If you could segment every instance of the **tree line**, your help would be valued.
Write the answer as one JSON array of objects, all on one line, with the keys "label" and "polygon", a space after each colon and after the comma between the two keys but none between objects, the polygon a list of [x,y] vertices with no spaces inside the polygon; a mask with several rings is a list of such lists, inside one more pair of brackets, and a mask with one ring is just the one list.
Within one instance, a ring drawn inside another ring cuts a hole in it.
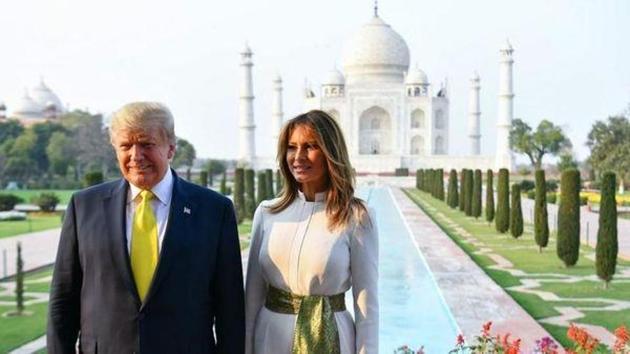
[{"label": "tree line", "polygon": [[[482,170],[462,169],[459,174],[454,168],[449,173],[446,197],[444,193],[444,173],[442,169],[421,169],[416,171],[416,188],[428,193],[438,200],[445,201],[450,208],[461,211],[467,216],[477,218],[482,216]],[[578,262],[580,245],[580,172],[576,169],[569,169],[562,172],[557,224],[556,254],[566,267],[573,267]],[[496,205],[495,200],[494,173],[489,168],[486,173],[485,220],[491,225],[494,221],[494,229],[501,234],[509,232],[511,236],[517,239],[523,235],[524,228],[521,201],[521,186],[517,182],[510,186],[508,169],[499,169],[496,187]],[[601,198],[596,250],[596,272],[607,288],[615,273],[618,254],[616,188],[616,174],[610,170],[602,174]],[[545,170],[537,169],[535,175],[534,239],[540,253],[548,246],[550,237],[546,195],[548,184],[545,179]]]}]

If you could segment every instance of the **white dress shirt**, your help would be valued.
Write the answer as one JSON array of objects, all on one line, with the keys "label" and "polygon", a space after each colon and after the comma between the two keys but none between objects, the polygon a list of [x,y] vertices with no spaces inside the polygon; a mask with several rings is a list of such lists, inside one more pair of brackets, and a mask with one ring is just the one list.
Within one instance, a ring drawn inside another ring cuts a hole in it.
[{"label": "white dress shirt", "polygon": [[[151,190],[155,197],[151,201],[151,206],[156,218],[158,226],[158,253],[160,253],[162,248],[162,244],[167,225],[169,213],[173,190],[174,179],[170,168],[159,183],[154,186]],[[126,229],[127,249],[130,253],[132,233],[133,216],[136,208],[142,200],[139,196],[142,189],[130,183],[130,187],[128,191],[126,206]]]}]

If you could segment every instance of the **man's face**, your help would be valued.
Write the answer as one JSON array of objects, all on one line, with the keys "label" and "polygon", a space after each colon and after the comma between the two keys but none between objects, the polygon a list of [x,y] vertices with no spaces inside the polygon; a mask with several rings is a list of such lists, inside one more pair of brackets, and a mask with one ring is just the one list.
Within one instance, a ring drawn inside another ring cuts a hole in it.
[{"label": "man's face", "polygon": [[169,143],[165,136],[160,129],[154,128],[145,130],[133,131],[123,129],[113,132],[112,141],[122,175],[128,182],[142,189],[150,190],[154,186],[161,180],[169,168],[169,160],[174,156],[175,150],[175,145]]}]

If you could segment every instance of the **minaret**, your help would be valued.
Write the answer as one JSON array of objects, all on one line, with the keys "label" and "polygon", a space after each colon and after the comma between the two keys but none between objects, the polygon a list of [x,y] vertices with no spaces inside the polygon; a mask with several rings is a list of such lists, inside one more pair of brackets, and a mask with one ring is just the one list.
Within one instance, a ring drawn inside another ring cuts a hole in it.
[{"label": "minaret", "polygon": [[514,96],[513,89],[513,71],[512,67],[514,62],[512,55],[514,50],[508,40],[505,45],[500,51],[500,64],[498,106],[497,133],[497,147],[495,159],[495,169],[504,168],[513,169],[513,162],[512,155],[509,144],[509,136],[513,115],[513,100]]},{"label": "minaret", "polygon": [[240,118],[239,126],[240,130],[239,143],[239,160],[243,161],[251,165],[254,163],[255,155],[255,129],[253,103],[254,99],[253,90],[252,69],[253,65],[252,58],[253,54],[247,43],[241,53],[241,78],[239,110]]},{"label": "minaret", "polygon": [[481,115],[480,106],[480,78],[477,72],[470,81],[471,82],[470,91],[468,111],[468,121],[470,145],[470,155],[480,155],[480,113]]},{"label": "minaret", "polygon": [[279,134],[282,127],[283,121],[283,100],[282,93],[283,89],[282,84],[282,78],[277,74],[273,81],[272,111],[272,143],[273,151],[276,152],[276,147],[278,143]]}]

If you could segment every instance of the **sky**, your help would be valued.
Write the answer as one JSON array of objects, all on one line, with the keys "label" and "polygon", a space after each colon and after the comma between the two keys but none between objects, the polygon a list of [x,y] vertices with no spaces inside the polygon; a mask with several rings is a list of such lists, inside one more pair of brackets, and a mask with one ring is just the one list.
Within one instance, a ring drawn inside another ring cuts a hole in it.
[{"label": "sky", "polygon": [[[239,53],[247,42],[254,53],[254,101],[257,155],[272,156],[271,130],[271,90],[273,77],[278,73],[284,81],[284,111],[286,120],[302,112],[304,83],[307,78],[316,90],[330,68],[342,69],[342,49],[346,40],[373,16],[373,0],[313,1],[291,0],[172,1],[152,0],[23,0],[4,3],[0,14],[0,98],[11,112],[11,104],[23,94],[25,88],[35,86],[41,76],[68,106],[108,115],[127,102],[138,100],[161,101],[170,107],[175,117],[176,134],[194,144],[199,158],[235,158],[238,154]],[[574,145],[576,156],[581,160],[587,157],[586,137],[593,123],[624,111],[630,103],[630,0],[593,0],[381,0],[378,4],[380,17],[405,39],[411,54],[411,64],[424,69],[435,88],[448,77],[450,96],[450,153],[455,156],[468,154],[467,111],[470,80],[476,70],[481,78],[481,154],[494,154],[497,110],[499,49],[508,37],[514,48],[514,116],[535,126],[544,118],[561,126]]]}]

